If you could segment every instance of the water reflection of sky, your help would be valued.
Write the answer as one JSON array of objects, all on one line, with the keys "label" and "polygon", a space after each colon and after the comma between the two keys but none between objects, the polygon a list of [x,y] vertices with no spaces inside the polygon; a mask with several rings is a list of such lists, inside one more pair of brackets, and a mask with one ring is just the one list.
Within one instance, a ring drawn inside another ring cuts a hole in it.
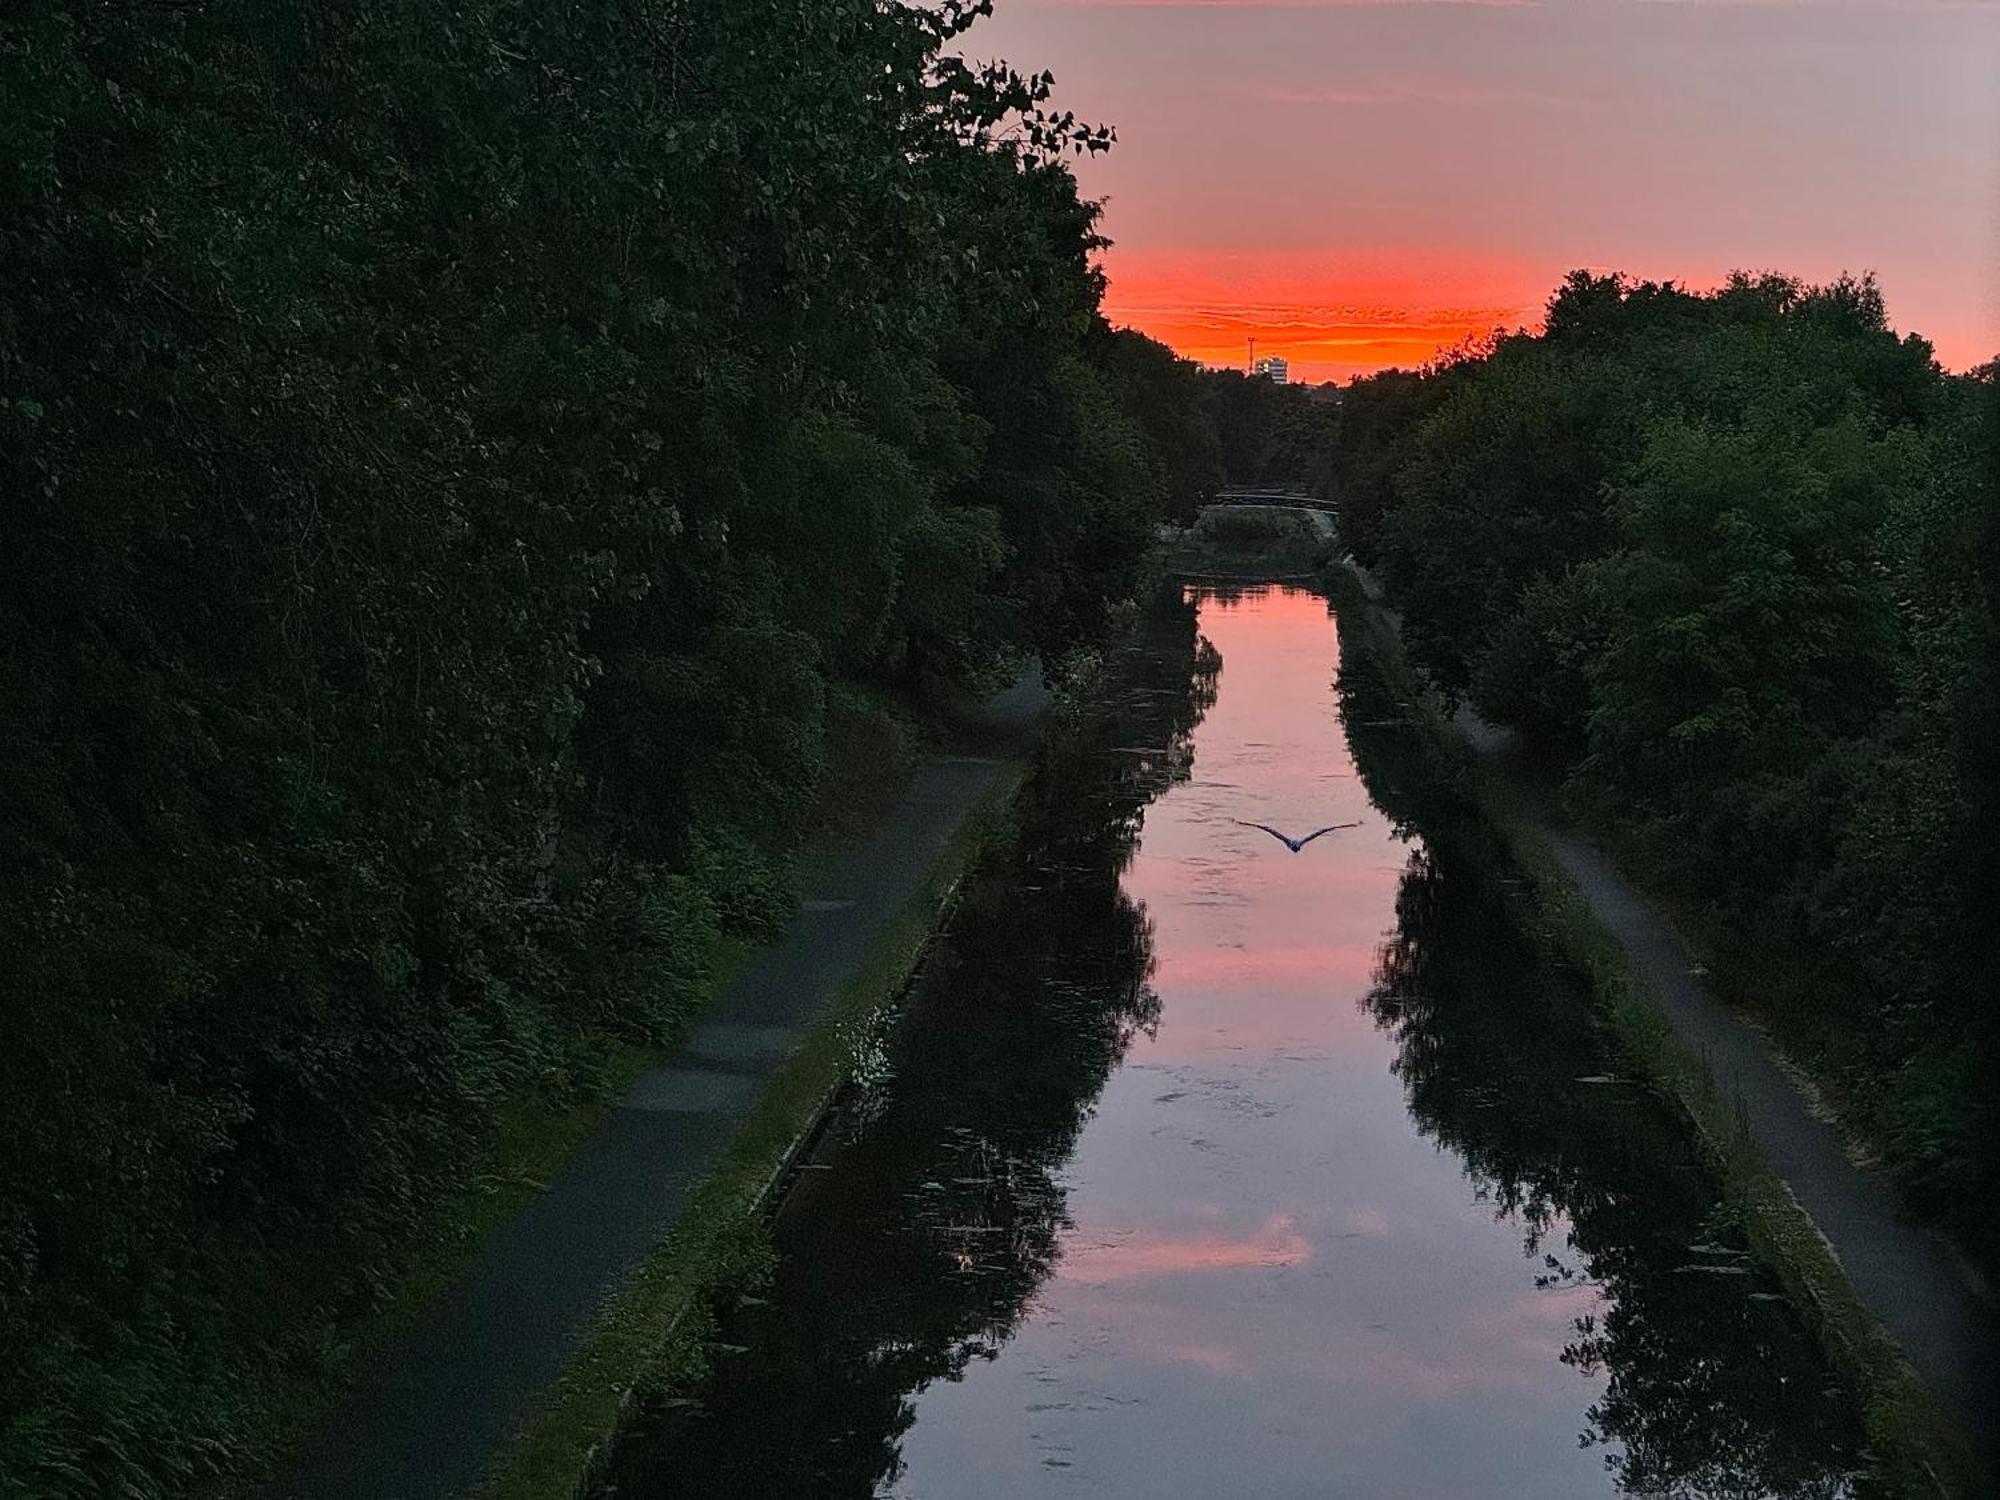
[{"label": "water reflection of sky", "polygon": [[[1395,1045],[1361,1010],[1407,854],[1353,772],[1334,706],[1335,640],[1323,599],[1274,589],[1228,604],[1205,598],[1201,627],[1224,659],[1219,698],[1197,729],[1194,777],[1150,806],[1126,886],[1154,920],[1161,1022],[1109,1080],[1064,1177],[1071,1220],[1061,1259],[1013,1340],[961,1380],[927,1387],[901,1447],[907,1470],[890,1493],[914,1498],[1069,1492],[1142,1496],[1597,1496],[1609,1491],[1602,1451],[1578,1448],[1582,1414],[1603,1387],[1556,1357],[1598,1295],[1591,1287],[1537,1290],[1520,1223],[1496,1220],[1454,1155],[1419,1134],[1390,1065]],[[1294,854],[1236,817],[1302,833],[1327,823],[1361,821]]]}]

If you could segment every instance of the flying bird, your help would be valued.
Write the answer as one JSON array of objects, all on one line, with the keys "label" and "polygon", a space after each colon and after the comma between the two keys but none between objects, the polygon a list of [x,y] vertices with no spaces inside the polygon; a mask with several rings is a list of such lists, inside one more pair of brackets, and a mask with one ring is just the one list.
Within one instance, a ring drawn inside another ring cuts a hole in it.
[{"label": "flying bird", "polygon": [[1300,852],[1305,845],[1327,833],[1343,829],[1361,826],[1360,822],[1349,822],[1326,826],[1300,838],[1295,839],[1267,825],[1236,819],[1231,819],[1239,825],[1258,829],[1270,834],[1281,841],[1294,853]]}]

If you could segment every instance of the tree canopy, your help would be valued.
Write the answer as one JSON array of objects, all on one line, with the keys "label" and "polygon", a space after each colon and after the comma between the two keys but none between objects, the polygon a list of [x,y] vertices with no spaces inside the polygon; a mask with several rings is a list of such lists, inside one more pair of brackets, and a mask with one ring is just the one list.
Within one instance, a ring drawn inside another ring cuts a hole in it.
[{"label": "tree canopy", "polygon": [[1920,337],[1895,335],[1871,277],[1813,287],[1780,275],[1736,275],[1714,293],[1577,271],[1552,296],[1542,333],[1502,336],[1466,360],[1359,381],[1345,393],[1322,481],[1339,503],[1348,544],[1387,577],[1416,653],[1439,686],[1527,734],[1565,777],[1573,804],[1717,939],[1726,983],[1766,1008],[1924,1212],[1991,1246],[1977,1208],[1990,1101],[1979,1085],[1978,1055],[1996,1020],[1980,981],[1992,905],[1991,725],[2000,721],[2000,660],[1993,615],[2000,494],[1994,369],[1947,376]]},{"label": "tree canopy", "polygon": [[700,989],[720,935],[764,931],[788,910],[790,857],[820,808],[832,741],[906,739],[880,706],[985,690],[1036,656],[1056,667],[1132,587],[1156,526],[1211,482],[1216,443],[1187,366],[1100,318],[1094,216],[1062,161],[1112,138],[1053,105],[1049,75],[967,65],[954,46],[988,4],[911,7],[860,0],[628,0],[590,7],[368,0],[332,7],[34,4],[0,21],[0,633],[0,975],[10,1033],[0,1070],[0,1489],[42,1497],[167,1491],[253,1460],[260,1392],[339,1345],[339,1321],[388,1297],[414,1227],[466,1169],[508,1098],[589,1090],[609,1047],[671,1037]]}]

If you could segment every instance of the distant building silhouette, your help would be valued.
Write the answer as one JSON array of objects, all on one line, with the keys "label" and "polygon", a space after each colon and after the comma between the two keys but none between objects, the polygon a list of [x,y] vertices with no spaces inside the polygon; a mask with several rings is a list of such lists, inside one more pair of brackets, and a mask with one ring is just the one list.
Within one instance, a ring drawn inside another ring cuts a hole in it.
[{"label": "distant building silhouette", "polygon": [[1288,361],[1280,356],[1267,356],[1253,361],[1251,372],[1252,376],[1263,376],[1279,384],[1288,383]]}]

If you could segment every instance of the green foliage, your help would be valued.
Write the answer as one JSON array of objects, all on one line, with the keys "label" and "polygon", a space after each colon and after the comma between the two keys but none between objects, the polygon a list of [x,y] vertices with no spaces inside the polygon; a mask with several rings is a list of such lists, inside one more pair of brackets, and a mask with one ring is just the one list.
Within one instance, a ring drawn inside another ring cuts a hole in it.
[{"label": "green foliage", "polygon": [[1187,525],[1225,482],[1221,443],[1215,420],[1213,390],[1219,379],[1161,345],[1127,328],[1104,333],[1101,360],[1120,393],[1120,405],[1139,423],[1154,450],[1167,519]]},{"label": "green foliage", "polygon": [[1217,432],[1223,471],[1229,483],[1241,485],[1305,486],[1321,466],[1322,413],[1312,392],[1302,386],[1276,383],[1263,377],[1225,369],[1210,373],[1210,404]]},{"label": "green foliage", "polygon": [[[1606,475],[1604,451],[1616,448],[1633,423],[1635,402],[1615,371],[1592,358],[1571,359],[1527,339],[1504,342],[1491,358],[1449,392],[1416,434],[1411,458],[1397,476],[1398,503],[1383,521],[1383,558],[1407,603],[1412,644],[1446,687],[1463,691],[1473,670],[1463,643],[1482,641],[1534,578],[1555,575],[1601,549],[1608,529],[1600,494]],[[1449,546],[1431,546],[1433,536],[1450,536]]]},{"label": "green foliage", "polygon": [[790,903],[790,861],[822,805],[830,702],[855,689],[946,693],[991,685],[1036,650],[1056,659],[1102,624],[1161,520],[1211,481],[1199,389],[1164,352],[1101,326],[1093,219],[1059,158],[1111,140],[1050,105],[1050,79],[958,63],[944,49],[987,9],[795,0],[568,7],[371,0],[335,7],[34,4],[0,21],[0,632],[0,978],[10,1039],[0,1072],[0,1489],[42,1496],[163,1492],[245,1464],[268,1376],[317,1367],[331,1325],[386,1301],[417,1227],[465,1173],[502,1104],[526,1090],[571,1088],[612,1045],[670,1038],[699,998],[718,942],[771,929]]},{"label": "green foliage", "polygon": [[1348,543],[1389,577],[1415,651],[1437,685],[1522,730],[1569,773],[1570,794],[1701,921],[1743,994],[1762,998],[1922,1210],[1980,1238],[1974,1183],[1987,1110],[1972,1062],[1975,1038],[1994,1024],[1978,983],[1994,832],[1980,799],[1999,705],[1990,556],[2000,510],[1991,371],[1947,377],[1920,338],[1894,336],[1872,279],[1809,287],[1783,276],[1737,276],[1713,295],[1577,271],[1552,298],[1542,335],[1505,337],[1446,367],[1361,381],[1344,393],[1329,471]]},{"label": "green foliage", "polygon": [[1324,494],[1339,499],[1342,539],[1354,556],[1372,567],[1380,563],[1380,525],[1394,503],[1392,478],[1409,458],[1409,447],[1423,420],[1444,395],[1448,382],[1395,368],[1349,384],[1341,393],[1318,483]]},{"label": "green foliage", "polygon": [[1538,577],[1522,591],[1516,609],[1499,619],[1472,669],[1468,695],[1483,714],[1508,721],[1568,761],[1584,751],[1591,703],[1590,666],[1603,646],[1605,603],[1595,577],[1580,568],[1558,578]]},{"label": "green foliage", "polygon": [[1181,571],[1237,578],[1307,576],[1326,566],[1339,551],[1334,536],[1325,516],[1297,509],[1273,506],[1233,504],[1211,506],[1178,541],[1170,560]]},{"label": "green foliage", "polygon": [[1712,837],[1731,822],[1717,800],[1728,788],[1752,785],[1769,771],[1785,776],[1875,719],[1882,707],[1892,619],[1867,565],[1871,520],[1882,508],[1898,455],[1870,444],[1851,420],[1805,435],[1760,429],[1724,434],[1675,424],[1657,429],[1611,502],[1624,546],[1583,564],[1609,617],[1605,643],[1588,669],[1593,694],[1585,774]]}]

